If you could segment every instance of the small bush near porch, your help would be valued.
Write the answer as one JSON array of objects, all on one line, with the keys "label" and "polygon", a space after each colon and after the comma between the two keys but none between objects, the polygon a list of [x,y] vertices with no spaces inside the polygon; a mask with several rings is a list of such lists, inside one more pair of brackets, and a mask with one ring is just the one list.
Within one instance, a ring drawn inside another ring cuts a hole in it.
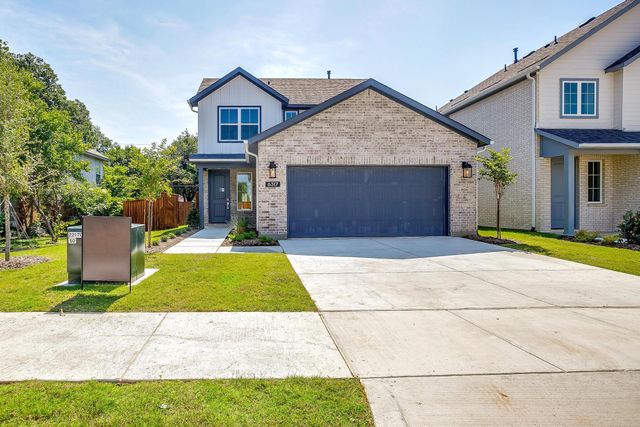
[{"label": "small bush near porch", "polygon": [[[507,247],[554,257],[631,274],[640,275],[640,252],[627,249],[622,249],[613,247],[599,246],[583,243],[573,242],[561,239],[559,235],[547,233],[532,232],[519,230],[502,230],[502,239],[514,240],[517,244],[506,244]],[[479,228],[479,235],[489,237],[496,237],[495,228]]]},{"label": "small bush near porch", "polygon": [[83,312],[130,311],[316,311],[316,307],[284,254],[208,254],[186,255],[148,254],[146,267],[160,269],[154,275],[134,287],[130,294],[128,286],[89,284],[81,291],[80,286],[60,287],[54,286],[66,280],[66,244],[61,243],[36,249],[15,252],[15,256],[32,255],[48,257],[50,261],[20,269],[4,270],[0,273],[0,311],[48,311]]}]

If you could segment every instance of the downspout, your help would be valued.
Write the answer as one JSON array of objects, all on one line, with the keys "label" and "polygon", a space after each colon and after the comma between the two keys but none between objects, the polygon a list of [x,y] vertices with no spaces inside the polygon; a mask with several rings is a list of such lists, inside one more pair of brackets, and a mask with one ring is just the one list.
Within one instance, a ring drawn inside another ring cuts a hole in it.
[{"label": "downspout", "polygon": [[536,128],[536,79],[531,75],[538,71],[540,67],[538,66],[535,70],[526,74],[526,78],[531,81],[531,121],[532,131],[531,154],[531,202],[531,231],[536,231],[536,179],[537,175],[536,158],[536,146],[537,142],[535,130]]}]

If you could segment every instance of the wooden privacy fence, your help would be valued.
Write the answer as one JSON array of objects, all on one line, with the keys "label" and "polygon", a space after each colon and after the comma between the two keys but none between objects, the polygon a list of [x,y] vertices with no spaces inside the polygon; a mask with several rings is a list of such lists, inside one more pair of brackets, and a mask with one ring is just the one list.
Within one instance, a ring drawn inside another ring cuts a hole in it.
[{"label": "wooden privacy fence", "polygon": [[[153,229],[158,230],[178,227],[186,224],[188,212],[197,201],[197,196],[194,202],[179,201],[179,195],[175,194],[170,196],[164,194],[153,203]],[[132,200],[123,202],[123,216],[130,216],[133,223],[144,223],[148,229],[148,204],[146,200]]]}]

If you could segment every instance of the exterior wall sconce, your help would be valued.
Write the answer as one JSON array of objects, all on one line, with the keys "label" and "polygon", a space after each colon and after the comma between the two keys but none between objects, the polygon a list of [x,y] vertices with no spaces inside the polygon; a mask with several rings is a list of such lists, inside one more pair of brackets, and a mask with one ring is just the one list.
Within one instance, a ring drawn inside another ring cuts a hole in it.
[{"label": "exterior wall sconce", "polygon": [[269,178],[272,179],[276,178],[277,176],[277,166],[275,162],[274,161],[270,161],[269,166]]},{"label": "exterior wall sconce", "polygon": [[473,175],[472,168],[472,164],[468,162],[464,161],[462,162],[463,178],[471,178]]}]

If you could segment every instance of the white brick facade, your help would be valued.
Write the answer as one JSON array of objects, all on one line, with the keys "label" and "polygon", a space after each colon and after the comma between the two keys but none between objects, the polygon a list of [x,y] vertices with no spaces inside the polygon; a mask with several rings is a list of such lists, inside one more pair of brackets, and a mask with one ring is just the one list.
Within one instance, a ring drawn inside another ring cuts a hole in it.
[{"label": "white brick facade", "polygon": [[[462,178],[461,161],[472,161],[477,149],[475,142],[402,105],[371,89],[367,89],[309,118],[263,140],[258,143],[257,184],[259,190],[258,201],[257,223],[259,232],[278,237],[287,237],[287,165],[385,165],[389,166],[416,165],[440,165],[449,167],[450,232],[453,236],[474,233],[476,229],[476,191],[475,180]],[[265,183],[268,179],[268,167],[270,160],[278,164],[278,180],[282,185],[277,188],[265,188]]]}]

